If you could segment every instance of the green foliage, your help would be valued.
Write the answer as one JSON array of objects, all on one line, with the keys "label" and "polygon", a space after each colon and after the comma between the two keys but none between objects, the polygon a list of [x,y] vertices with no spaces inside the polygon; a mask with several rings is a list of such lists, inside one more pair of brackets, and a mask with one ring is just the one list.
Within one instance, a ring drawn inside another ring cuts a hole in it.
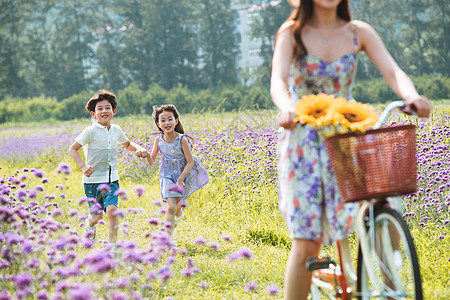
[{"label": "green foliage", "polygon": [[[383,78],[376,78],[378,79],[356,81],[353,90],[353,96],[356,100],[367,103],[385,103],[399,98],[390,88]],[[450,78],[434,75],[426,75],[422,76],[410,77],[419,93],[427,97],[431,100],[448,99],[450,92]]]},{"label": "green foliage", "polygon": [[10,122],[27,121],[25,122],[41,121],[54,118],[54,111],[58,104],[55,98],[50,98],[43,96],[24,99],[8,98],[1,102],[0,103],[0,122],[4,123],[6,122]]},{"label": "green foliage", "polygon": [[[117,93],[118,109],[117,107],[117,116],[137,115],[137,114],[152,115],[153,105],[170,104],[176,105],[180,113],[186,113],[203,111],[228,111],[250,109],[274,108],[268,87],[257,85],[248,86],[242,85],[228,86],[199,90],[192,90],[185,86],[180,85],[168,90],[156,83],[150,84],[146,90],[141,90],[134,82]],[[39,121],[51,118],[62,120],[69,120],[90,117],[83,107],[94,92],[84,91],[58,102],[53,98],[47,98],[43,96],[29,99],[16,99],[8,98],[0,102],[0,123],[16,121]],[[385,103],[399,98],[389,87],[383,78],[368,80],[361,80],[356,82],[353,89],[353,96],[356,100],[367,103]],[[425,75],[411,78],[420,94],[427,96],[431,100],[447,99],[450,92],[450,78],[434,75]]]},{"label": "green foliage", "polygon": [[117,104],[118,102],[117,111],[117,116],[122,116],[130,114],[136,115],[142,113],[144,106],[144,92],[138,88],[134,83],[132,83],[117,94]]},{"label": "green foliage", "polygon": [[92,97],[93,93],[86,91],[81,92],[70,97],[65,99],[57,104],[54,113],[54,118],[59,120],[78,119],[85,118],[90,116],[85,107],[88,100]]}]

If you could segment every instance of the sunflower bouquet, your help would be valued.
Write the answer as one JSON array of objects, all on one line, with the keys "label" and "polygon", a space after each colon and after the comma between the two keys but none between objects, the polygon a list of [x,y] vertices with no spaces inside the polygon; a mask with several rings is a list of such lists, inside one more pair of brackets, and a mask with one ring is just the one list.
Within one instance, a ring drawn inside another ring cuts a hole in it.
[{"label": "sunflower bouquet", "polygon": [[296,104],[296,121],[302,124],[309,125],[317,129],[320,135],[325,138],[338,134],[353,132],[363,133],[374,125],[378,121],[378,117],[372,106],[351,100],[347,100],[342,97],[337,97],[320,93],[321,94],[303,96]]}]

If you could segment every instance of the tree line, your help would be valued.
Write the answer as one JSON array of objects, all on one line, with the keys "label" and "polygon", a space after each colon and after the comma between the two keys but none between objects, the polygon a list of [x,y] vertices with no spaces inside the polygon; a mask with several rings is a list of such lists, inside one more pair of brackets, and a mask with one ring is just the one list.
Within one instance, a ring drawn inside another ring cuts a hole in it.
[{"label": "tree line", "polygon": [[[171,89],[166,89],[156,83],[151,84],[147,89],[141,90],[136,84],[132,83],[117,93],[118,106],[117,111],[117,116],[137,115],[152,115],[153,106],[168,103],[175,104],[181,114],[206,111],[217,112],[245,109],[274,109],[268,86],[256,85],[248,86],[241,84],[213,89],[193,90],[180,85]],[[38,121],[51,119],[66,120],[89,118],[89,114],[84,108],[87,101],[93,94],[88,91],[83,91],[58,102],[55,97],[40,96],[18,100],[13,98],[7,98],[0,102],[0,123]],[[397,99],[397,97],[382,78],[363,80],[355,83],[353,94],[356,100],[366,103],[384,103]],[[427,96],[431,99],[447,99],[450,92],[450,78],[431,75],[425,75],[412,78],[419,92]]]},{"label": "tree line", "polygon": [[[258,80],[253,84],[265,88],[269,84],[273,42],[276,31],[292,10],[286,1],[263,0],[247,1],[213,0],[32,0],[25,1],[0,0],[0,101],[15,98],[48,97],[60,102],[82,93],[88,94],[101,88],[119,92],[133,85],[141,91],[148,91],[154,84],[167,91],[182,88],[198,94],[207,90],[210,94],[219,95],[224,90],[239,90],[248,76],[255,76]],[[353,17],[369,22],[380,34],[390,52],[402,68],[410,75],[432,75],[446,77],[450,76],[450,28],[448,0],[404,0],[398,1],[382,0],[376,1],[361,0],[350,2]],[[247,74],[245,70],[237,70],[235,66],[239,48],[240,33],[236,31],[237,5],[260,5],[259,17],[253,18],[250,35],[262,41],[261,54],[265,63],[252,74]],[[368,80],[379,78],[379,73],[369,61],[363,57],[358,66],[358,80]]]}]

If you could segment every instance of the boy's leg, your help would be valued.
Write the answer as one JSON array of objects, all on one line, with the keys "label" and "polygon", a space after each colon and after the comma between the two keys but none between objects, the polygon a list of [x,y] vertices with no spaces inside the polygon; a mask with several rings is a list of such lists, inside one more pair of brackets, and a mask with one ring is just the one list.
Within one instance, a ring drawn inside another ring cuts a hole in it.
[{"label": "boy's leg", "polygon": [[116,214],[117,208],[115,205],[108,205],[106,209],[106,211],[108,219],[108,239],[110,244],[115,244],[117,240],[118,226],[118,215]]},{"label": "boy's leg", "polygon": [[85,229],[85,237],[94,242],[95,244],[96,238],[96,224],[101,220],[103,216],[101,206],[98,210],[99,194],[98,189],[98,184],[91,184],[85,183],[84,188],[86,197],[92,199],[96,199],[97,203],[89,202],[89,213]]},{"label": "boy's leg", "polygon": [[102,219],[103,215],[104,214],[100,213],[95,215],[90,214],[88,218],[88,224],[90,228],[92,228]]},{"label": "boy's leg", "polygon": [[118,207],[118,196],[114,194],[119,188],[119,183],[117,181],[109,184],[110,192],[104,195],[103,200],[105,209],[108,219],[108,240],[111,246],[111,252],[115,253],[116,249],[116,245],[118,230],[118,217],[117,213]]}]

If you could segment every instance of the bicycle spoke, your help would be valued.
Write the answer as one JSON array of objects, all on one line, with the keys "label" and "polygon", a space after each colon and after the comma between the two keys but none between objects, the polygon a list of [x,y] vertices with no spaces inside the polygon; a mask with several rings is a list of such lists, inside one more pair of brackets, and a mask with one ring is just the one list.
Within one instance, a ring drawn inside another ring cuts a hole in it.
[{"label": "bicycle spoke", "polygon": [[[360,253],[358,265],[358,286],[359,296],[363,299],[368,299],[375,297],[378,299],[422,299],[422,292],[417,258],[412,240],[407,227],[400,215],[391,209],[383,208],[375,214],[375,221],[373,225],[374,236],[371,240],[374,244],[370,246],[369,261],[374,273],[370,277],[366,268]],[[370,280],[375,277],[374,281]]]}]

